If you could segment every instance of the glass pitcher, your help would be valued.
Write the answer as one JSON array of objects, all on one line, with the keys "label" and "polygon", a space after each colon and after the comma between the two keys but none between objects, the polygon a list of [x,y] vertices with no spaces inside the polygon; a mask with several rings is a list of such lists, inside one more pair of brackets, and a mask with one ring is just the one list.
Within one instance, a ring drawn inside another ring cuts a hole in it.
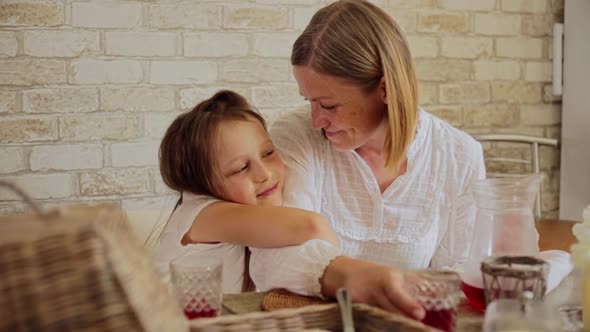
[{"label": "glass pitcher", "polygon": [[462,274],[462,288],[470,303],[474,308],[482,311],[485,310],[486,304],[480,267],[483,260],[490,256],[510,255],[531,256],[538,254],[538,237],[535,226],[535,221],[533,212],[535,199],[543,176],[539,174],[505,178],[494,178],[482,180],[475,183],[471,192],[476,208],[476,217],[469,257]]}]

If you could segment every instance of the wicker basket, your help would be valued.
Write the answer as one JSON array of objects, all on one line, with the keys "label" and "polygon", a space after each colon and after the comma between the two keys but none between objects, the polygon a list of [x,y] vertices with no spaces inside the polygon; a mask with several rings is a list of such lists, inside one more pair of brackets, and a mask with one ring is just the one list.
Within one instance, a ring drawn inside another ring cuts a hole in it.
[{"label": "wicker basket", "polygon": [[77,206],[45,214],[34,208],[38,212],[0,216],[0,223],[0,331],[186,331],[188,327],[176,303],[170,295],[152,265],[151,260],[131,232],[125,216],[116,205],[100,205],[96,206]]},{"label": "wicker basket", "polygon": [[[313,305],[295,309],[287,309],[270,312],[258,312],[233,316],[223,316],[216,318],[191,321],[190,332],[233,332],[242,331],[246,332],[255,331],[267,332],[282,331],[298,331],[318,329],[332,331],[342,331],[342,322],[338,304],[327,304],[325,305]],[[401,331],[408,332],[437,331],[416,321],[398,314],[387,312],[378,308],[363,304],[353,304],[353,311],[355,327],[357,332],[386,331]]]}]

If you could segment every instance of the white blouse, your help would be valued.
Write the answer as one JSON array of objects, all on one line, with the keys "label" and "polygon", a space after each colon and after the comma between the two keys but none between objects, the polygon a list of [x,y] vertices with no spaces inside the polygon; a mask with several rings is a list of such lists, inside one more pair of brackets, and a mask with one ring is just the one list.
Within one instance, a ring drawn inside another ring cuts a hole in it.
[{"label": "white blouse", "polygon": [[416,136],[408,149],[406,173],[399,177],[382,193],[370,168],[355,151],[335,151],[319,130],[311,129],[311,114],[309,110],[300,110],[286,115],[275,122],[271,129],[272,138],[287,167],[285,193],[286,205],[312,210],[327,217],[340,240],[341,251],[322,241],[311,241],[301,246],[266,250],[252,250],[250,274],[260,290],[281,287],[305,294],[320,295],[319,279],[330,260],[341,254],[377,263],[409,269],[417,268],[449,266],[465,260],[469,249],[475,211],[467,192],[474,181],[485,178],[485,169],[481,145],[470,136],[421,109]]},{"label": "white blouse", "polygon": [[224,293],[240,293],[242,288],[244,269],[245,247],[226,243],[210,244],[194,244],[182,245],[181,241],[183,237],[188,231],[197,215],[208,205],[219,200],[205,195],[196,195],[185,192],[183,195],[183,202],[173,213],[170,219],[161,234],[159,246],[155,254],[155,262],[158,269],[163,278],[166,282],[170,282],[170,274],[169,263],[174,259],[193,252],[199,252],[206,256],[216,256],[221,258],[223,262],[222,276],[223,290]]}]

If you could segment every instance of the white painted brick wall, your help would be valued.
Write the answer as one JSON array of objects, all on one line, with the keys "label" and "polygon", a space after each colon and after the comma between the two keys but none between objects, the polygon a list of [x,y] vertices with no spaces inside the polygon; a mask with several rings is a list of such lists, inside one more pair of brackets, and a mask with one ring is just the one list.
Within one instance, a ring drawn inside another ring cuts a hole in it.
[{"label": "white painted brick wall", "polygon": [[76,57],[84,55],[99,53],[100,46],[99,33],[95,31],[68,31],[52,30],[48,31],[40,30],[34,31],[24,31],[23,36],[23,44],[24,54],[36,57]]},{"label": "white painted brick wall", "polygon": [[504,57],[526,59],[538,59],[542,57],[543,53],[543,43],[542,39],[536,38],[498,38],[496,41],[496,52],[499,57]]},{"label": "white painted brick wall", "polygon": [[42,117],[38,116],[34,117],[24,117],[20,116],[16,117],[0,118],[0,143],[11,143],[36,142],[49,141],[57,139],[57,120],[47,117]]},{"label": "white painted brick wall", "polygon": [[192,3],[176,3],[172,4],[157,4],[148,6],[149,16],[149,26],[154,28],[171,29],[179,28],[182,29],[217,29],[221,28],[221,15],[222,7],[218,5],[211,5]]},{"label": "white painted brick wall", "polygon": [[126,167],[135,166],[158,165],[158,150],[160,142],[158,139],[154,141],[127,143],[116,143],[111,145],[111,165],[114,167]]},{"label": "white painted brick wall", "polygon": [[198,33],[188,33],[184,34],[184,55],[190,57],[216,57],[239,56],[247,56],[249,52],[249,38],[247,34],[243,33],[221,32],[200,32]]},{"label": "white painted brick wall", "polygon": [[225,7],[223,14],[223,27],[229,29],[282,29],[287,27],[288,19],[288,13],[286,8],[282,8],[279,6],[268,7],[246,6],[235,5],[237,6]]},{"label": "white painted brick wall", "polygon": [[520,76],[520,66],[519,62],[511,60],[479,60],[474,63],[474,72],[476,80],[517,80]]},{"label": "white painted brick wall", "polygon": [[0,148],[0,173],[15,173],[26,169],[25,157],[24,148],[20,147],[9,146]]},{"label": "white painted brick wall", "polygon": [[15,56],[17,53],[18,46],[16,37],[16,33],[9,31],[4,32],[0,32],[0,56]]},{"label": "white painted brick wall", "polygon": [[81,2],[72,2],[72,25],[76,27],[97,28],[133,28],[141,25],[142,21],[142,7],[140,3],[127,3],[108,1]]},{"label": "white painted brick wall", "polygon": [[411,51],[414,58],[426,57],[427,59],[428,57],[432,58],[437,56],[439,48],[437,38],[430,36],[408,36],[408,41],[410,45]]},{"label": "white painted brick wall", "polygon": [[255,105],[262,108],[265,107],[283,107],[286,105],[298,104],[303,101],[303,97],[298,92],[298,88],[296,84],[275,84],[271,86],[261,86],[252,88],[252,100]]},{"label": "white painted brick wall", "polygon": [[[29,195],[32,199],[65,199],[74,195],[74,182],[72,174],[58,173],[52,174],[34,174],[19,176],[0,177],[0,179],[14,183]],[[7,190],[0,190],[0,201],[9,200],[14,200],[21,201],[20,197]]]},{"label": "white painted brick wall", "polygon": [[171,32],[108,32],[105,34],[106,48],[106,54],[111,55],[138,56],[174,56],[176,52],[176,34]]},{"label": "white painted brick wall", "polygon": [[23,93],[23,111],[30,113],[77,113],[92,112],[98,110],[98,90],[95,88],[58,88],[56,89],[45,89],[25,90]]},{"label": "white painted brick wall", "polygon": [[518,35],[521,30],[521,19],[520,15],[498,14],[479,13],[475,15],[475,32],[486,35]]},{"label": "white painted brick wall", "polygon": [[455,58],[464,58],[473,59],[485,56],[493,55],[493,41],[491,38],[471,37],[442,37],[442,47],[441,54],[446,57]]},{"label": "white painted brick wall", "polygon": [[140,137],[141,133],[141,124],[139,116],[129,115],[90,115],[86,116],[73,116],[63,117],[59,119],[59,137],[64,141],[78,141],[101,140],[125,140]]},{"label": "white painted brick wall", "polygon": [[228,82],[244,82],[248,83],[273,81],[278,82],[288,81],[290,76],[291,67],[283,60],[267,59],[263,60],[259,59],[240,59],[238,60],[231,60],[222,64],[222,68],[220,78]]},{"label": "white painted brick wall", "polygon": [[[35,190],[41,204],[48,207],[83,202],[106,201],[127,207],[146,208],[171,194],[160,178],[157,162],[157,146],[170,122],[179,114],[221,89],[232,89],[242,94],[271,122],[286,112],[307,104],[299,94],[289,61],[292,44],[317,10],[332,0],[217,0],[195,1],[144,0],[0,0],[0,173],[2,177],[19,179],[29,190]],[[471,133],[496,132],[528,134],[560,138],[561,98],[551,95],[552,26],[554,22],[563,22],[563,0],[371,0],[396,19],[407,35],[415,62],[420,88],[420,104],[426,110]],[[542,164],[553,184],[559,181],[559,148],[543,151]],[[557,186],[546,185],[543,205],[554,217],[558,204]],[[12,200],[0,203],[0,213],[23,210],[23,204]]]},{"label": "white painted brick wall", "polygon": [[65,62],[58,60],[34,60],[30,59],[14,60],[4,60],[0,59],[0,85],[28,86],[36,84],[58,84],[66,82],[66,73]]},{"label": "white painted brick wall", "polygon": [[194,61],[184,60],[182,61],[155,61],[151,63],[150,72],[150,83],[155,84],[166,84],[170,85],[183,84],[194,84],[213,83],[217,78],[217,64],[212,61]]},{"label": "white painted brick wall", "polygon": [[144,118],[145,122],[144,121],[145,135],[148,137],[156,139],[161,139],[165,133],[166,130],[172,122],[180,113],[170,112],[168,113],[154,113],[146,114]]},{"label": "white painted brick wall", "polygon": [[0,113],[12,113],[17,111],[16,105],[17,103],[17,96],[16,92],[0,91]]},{"label": "white painted brick wall", "polygon": [[469,0],[441,0],[440,3],[442,8],[457,10],[466,10],[485,11],[489,11],[495,9],[495,0],[479,0],[475,1]]},{"label": "white painted brick wall", "polygon": [[552,82],[552,73],[553,67],[552,62],[546,61],[544,62],[527,62],[525,68],[525,81],[542,82]]},{"label": "white painted brick wall", "polygon": [[555,125],[561,123],[561,110],[559,105],[553,105],[548,104],[541,106],[536,106],[524,105],[520,106],[521,121],[525,124],[530,125]]},{"label": "white painted brick wall", "polygon": [[3,0],[0,4],[0,26],[20,26],[25,27],[34,26],[53,27],[64,23],[65,2],[62,0]]},{"label": "white painted brick wall", "polygon": [[73,84],[98,84],[111,83],[115,84],[132,83],[140,83],[143,77],[143,70],[140,62],[135,60],[90,60],[85,59],[72,62],[71,67],[71,75],[68,81]]},{"label": "white painted brick wall", "polygon": [[257,32],[254,36],[254,46],[253,53],[258,56],[265,57],[282,57],[289,58],[293,43],[298,35],[291,33],[267,33],[263,34]]},{"label": "white painted brick wall", "polygon": [[547,4],[548,4],[547,0],[501,0],[501,6],[502,10],[509,12],[532,13],[545,13],[547,10]]},{"label": "white painted brick wall", "polygon": [[98,169],[103,167],[103,156],[101,144],[91,144],[75,145],[69,144],[67,145],[45,145],[32,147],[29,159],[30,166],[32,171],[65,170]]},{"label": "white painted brick wall", "polygon": [[145,112],[156,111],[154,112],[170,111],[175,109],[175,93],[174,89],[167,87],[163,88],[149,87],[133,87],[129,88],[100,88],[100,100],[101,110],[109,112],[121,111],[132,112]]}]

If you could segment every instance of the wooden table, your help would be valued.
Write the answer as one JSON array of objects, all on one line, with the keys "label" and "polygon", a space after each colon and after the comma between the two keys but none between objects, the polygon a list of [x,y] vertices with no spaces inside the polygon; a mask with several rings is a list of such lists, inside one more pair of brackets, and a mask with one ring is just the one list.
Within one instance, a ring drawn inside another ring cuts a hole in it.
[{"label": "wooden table", "polygon": [[576,239],[572,232],[572,228],[576,223],[576,222],[552,219],[544,219],[537,221],[536,226],[539,233],[539,247],[541,251],[555,249],[563,250],[569,252],[572,244],[576,243]]}]

